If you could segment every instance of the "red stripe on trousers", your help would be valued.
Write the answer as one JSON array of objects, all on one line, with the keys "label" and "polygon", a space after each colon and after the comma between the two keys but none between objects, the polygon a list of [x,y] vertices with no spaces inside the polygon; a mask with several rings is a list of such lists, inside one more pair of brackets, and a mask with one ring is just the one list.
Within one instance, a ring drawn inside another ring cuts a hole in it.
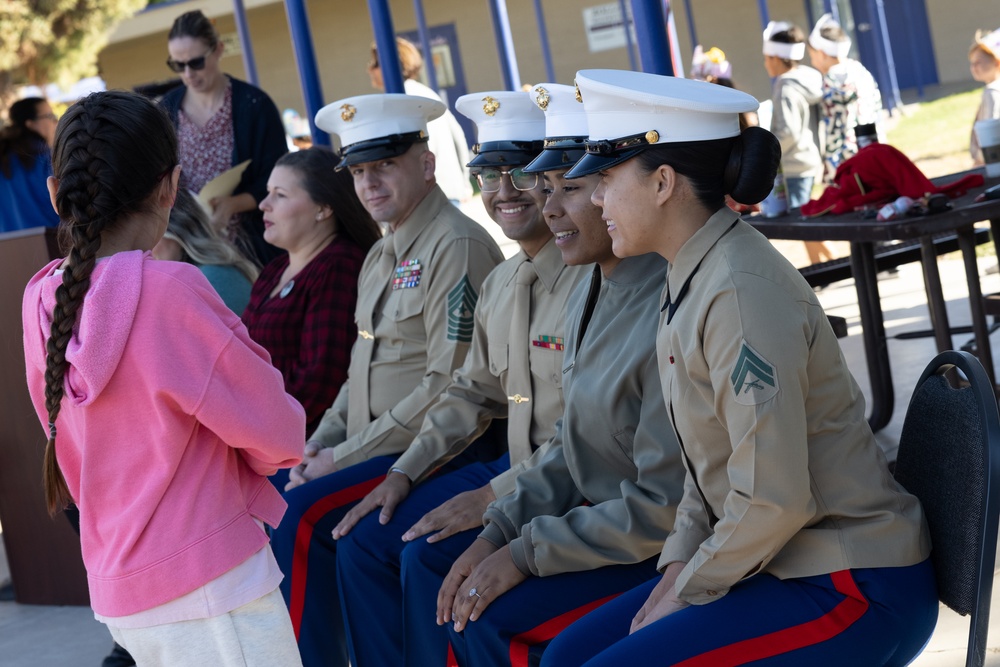
[{"label": "red stripe on trousers", "polygon": [[586,604],[564,613],[513,637],[510,646],[510,660],[512,667],[527,667],[530,647],[552,639],[569,625],[596,608],[617,597],[618,593]]},{"label": "red stripe on trousers", "polygon": [[455,656],[451,642],[449,641],[448,645],[448,649],[446,663],[446,667],[459,667],[457,660]]},{"label": "red stripe on trousers", "polygon": [[293,551],[289,608],[296,641],[299,639],[301,623],[303,617],[308,565],[308,553],[315,524],[331,511],[351,502],[360,500],[386,478],[383,474],[375,478],[343,489],[320,499],[305,512],[298,523]]},{"label": "red stripe on trousers", "polygon": [[711,667],[723,664],[736,666],[785,653],[829,640],[847,629],[867,611],[869,604],[857,587],[848,569],[830,574],[835,590],[848,596],[829,612],[814,620],[765,635],[724,646],[677,663],[676,667]]}]

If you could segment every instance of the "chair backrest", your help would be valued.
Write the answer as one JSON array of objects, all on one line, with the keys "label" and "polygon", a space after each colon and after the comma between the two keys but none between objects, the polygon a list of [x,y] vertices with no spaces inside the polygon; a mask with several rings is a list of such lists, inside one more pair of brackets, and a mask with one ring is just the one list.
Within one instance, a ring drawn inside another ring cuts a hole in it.
[{"label": "chair backrest", "polygon": [[[934,358],[921,375],[909,404],[902,431],[894,472],[897,481],[920,500],[927,518],[932,542],[932,558],[940,600],[961,615],[971,614],[967,665],[983,666],[984,662],[1000,514],[1000,416],[994,391],[984,369],[976,358],[965,352],[947,351]],[[952,387],[944,373],[952,368],[958,369],[965,377],[958,388]]]}]

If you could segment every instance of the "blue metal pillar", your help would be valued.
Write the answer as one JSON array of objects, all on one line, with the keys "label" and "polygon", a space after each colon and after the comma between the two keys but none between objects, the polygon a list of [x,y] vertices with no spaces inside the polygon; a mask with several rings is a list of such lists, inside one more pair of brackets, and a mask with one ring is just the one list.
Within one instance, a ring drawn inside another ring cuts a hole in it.
[{"label": "blue metal pillar", "polygon": [[547,81],[552,82],[556,82],[554,67],[548,37],[548,33],[542,5],[542,0],[534,0],[534,7],[539,33],[541,49],[546,73]]},{"label": "blue metal pillar", "polygon": [[625,0],[619,0],[619,6],[622,19],[622,23],[627,51],[629,60],[630,68],[633,72],[637,70],[637,65],[634,46],[628,18],[628,14]]},{"label": "blue metal pillar", "polygon": [[234,16],[242,52],[242,58],[247,79],[254,86],[260,87],[259,79],[256,66],[246,15],[245,8],[242,0],[233,0]]},{"label": "blue metal pillar", "polygon": [[421,42],[421,47],[426,68],[430,88],[437,92],[438,90],[438,85],[431,47],[431,40],[426,21],[422,0],[413,0],[415,14],[418,32]]},{"label": "blue metal pillar", "polygon": [[303,0],[285,0],[285,6],[292,44],[306,107],[306,112],[314,144],[325,146],[331,146],[329,135],[315,126],[315,116],[325,103],[323,97],[306,7]]},{"label": "blue metal pillar", "polygon": [[521,82],[515,54],[507,9],[506,0],[488,0],[494,29],[500,63],[502,80],[505,89],[515,91],[521,89]]},{"label": "blue metal pillar", "polygon": [[675,16],[670,0],[663,0],[663,9],[666,17],[668,42],[670,47],[672,68],[676,76],[684,77],[684,70],[683,61],[679,46],[679,41],[677,34]]},{"label": "blue metal pillar", "polygon": [[876,48],[880,47],[885,58],[884,63],[885,75],[888,80],[891,96],[887,101],[886,105],[889,111],[902,107],[902,104],[888,30],[884,7],[884,0],[869,0],[873,6],[873,17],[878,29],[876,33]]},{"label": "blue metal pillar", "polygon": [[832,0],[823,0],[824,13],[830,13],[836,22],[841,25],[839,9],[836,2]]},{"label": "blue metal pillar", "polygon": [[767,0],[758,0],[758,6],[761,18],[762,25],[765,29],[770,20],[767,1]]},{"label": "blue metal pillar", "polygon": [[635,25],[640,58],[643,71],[663,75],[673,75],[670,52],[666,30],[666,24],[662,5],[660,0],[631,0],[633,20]]},{"label": "blue metal pillar", "polygon": [[403,79],[400,66],[391,12],[387,0],[368,0],[369,13],[372,24],[385,92],[390,93],[404,93]]},{"label": "blue metal pillar", "polygon": [[699,44],[696,33],[695,24],[693,16],[691,0],[684,0],[685,11],[692,49]]}]

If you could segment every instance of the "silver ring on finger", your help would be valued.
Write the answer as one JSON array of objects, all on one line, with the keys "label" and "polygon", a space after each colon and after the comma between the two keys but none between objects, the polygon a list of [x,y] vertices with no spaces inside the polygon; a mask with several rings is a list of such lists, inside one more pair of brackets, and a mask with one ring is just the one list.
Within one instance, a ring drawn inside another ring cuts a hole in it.
[{"label": "silver ring on finger", "polygon": [[473,587],[469,592],[469,597],[476,597],[482,599],[482,596],[480,595],[475,587]]}]

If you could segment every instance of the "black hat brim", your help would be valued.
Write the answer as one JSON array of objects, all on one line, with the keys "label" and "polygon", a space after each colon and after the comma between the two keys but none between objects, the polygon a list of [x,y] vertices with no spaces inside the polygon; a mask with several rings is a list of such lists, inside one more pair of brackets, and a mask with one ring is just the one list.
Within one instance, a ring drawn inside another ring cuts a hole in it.
[{"label": "black hat brim", "polygon": [[587,153],[563,176],[568,179],[583,177],[612,167],[622,163],[641,153],[647,147],[644,146],[636,149],[627,150],[611,155],[604,156],[591,153]]},{"label": "black hat brim", "polygon": [[524,166],[533,161],[542,151],[544,144],[542,140],[529,141],[509,140],[500,140],[476,144],[473,148],[474,156],[467,166],[471,168],[482,167]]},{"label": "black hat brim", "polygon": [[563,171],[571,168],[585,155],[585,151],[581,149],[568,149],[550,148],[545,150],[522,170],[527,173],[538,173],[550,171]]},{"label": "black hat brim", "polygon": [[410,135],[395,135],[391,137],[383,137],[368,141],[356,143],[341,149],[341,160],[337,167],[339,169],[363,163],[397,157],[407,152],[414,144],[427,141],[426,136],[422,137],[417,132]]},{"label": "black hat brim", "polygon": [[537,153],[522,151],[485,151],[474,156],[467,166],[471,168],[480,167],[489,167],[520,166],[529,164],[537,157]]}]

